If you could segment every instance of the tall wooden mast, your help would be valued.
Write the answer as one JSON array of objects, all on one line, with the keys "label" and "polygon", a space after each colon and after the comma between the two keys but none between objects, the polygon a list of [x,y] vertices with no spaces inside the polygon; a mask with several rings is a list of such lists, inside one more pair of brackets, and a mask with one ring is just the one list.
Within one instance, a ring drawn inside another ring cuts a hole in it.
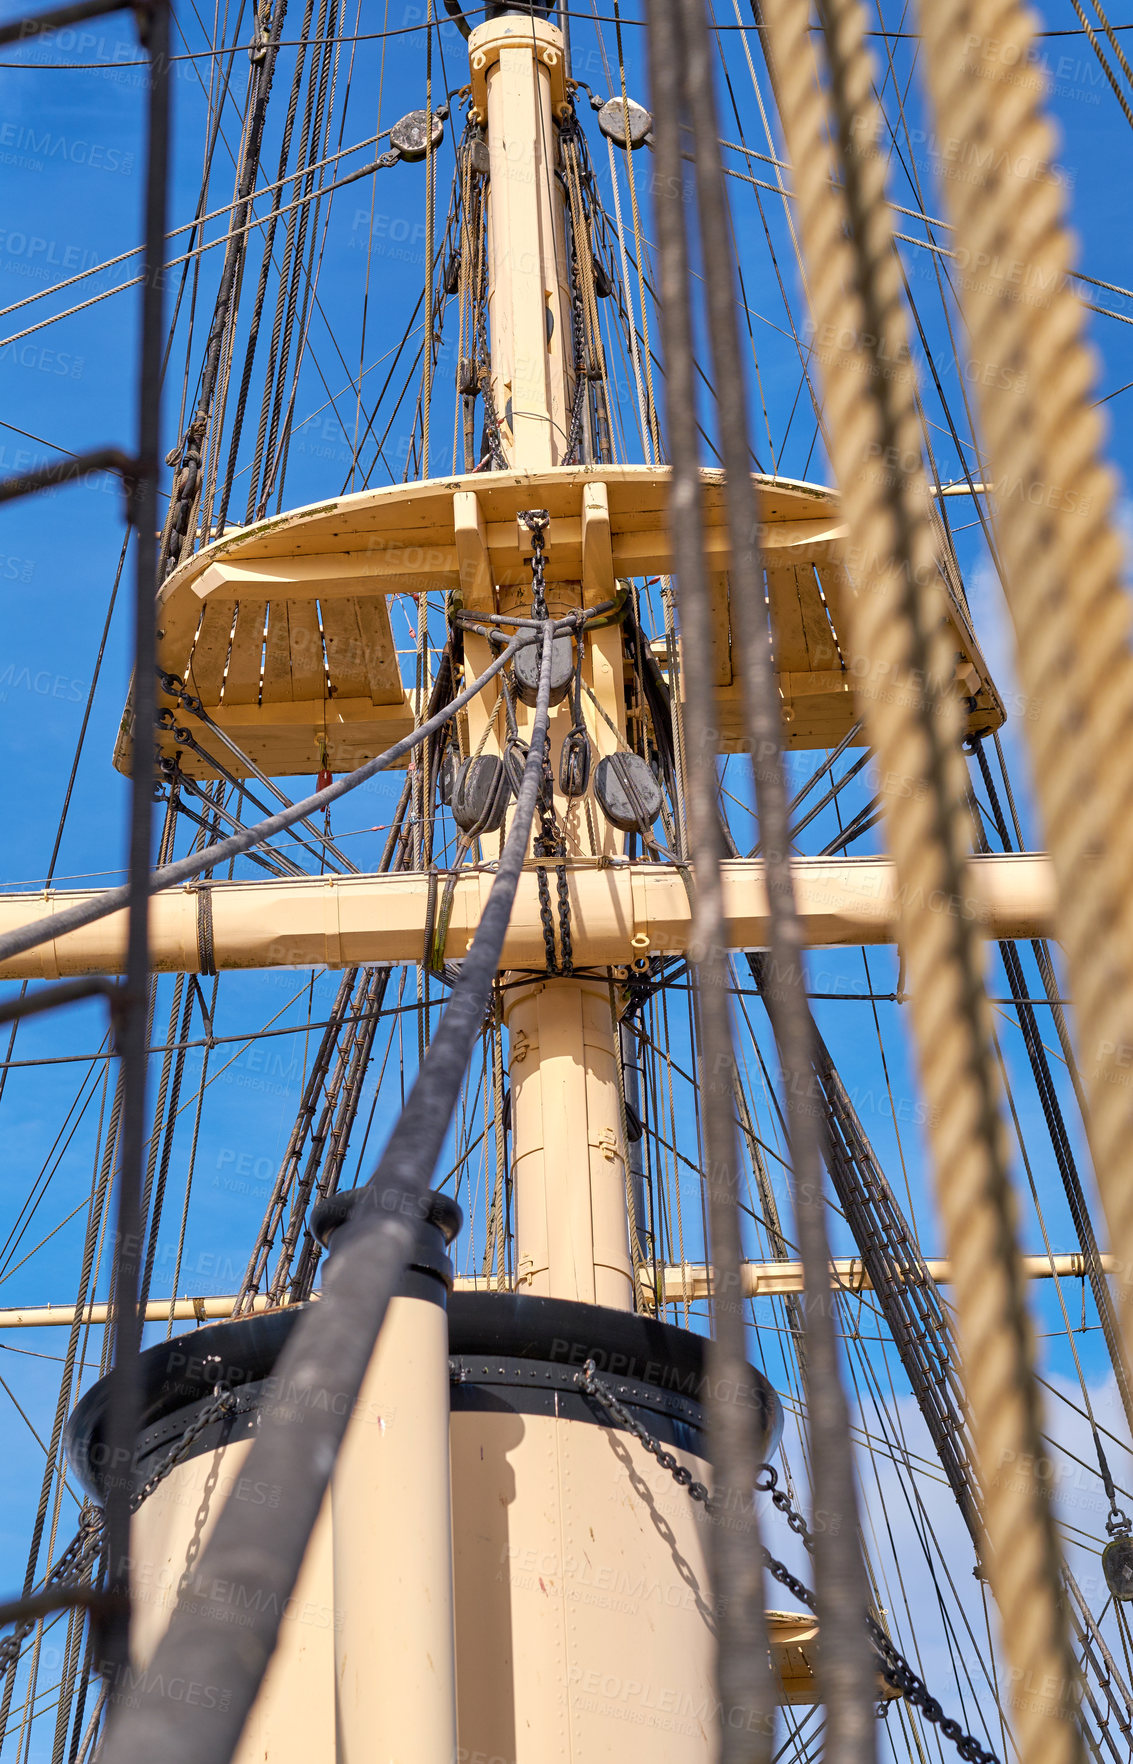
[{"label": "tall wooden mast", "polygon": [[[557,977],[503,989],[511,1084],[516,1276],[521,1291],[630,1309],[635,1302],[626,1185],[626,1157],[612,991],[605,981]],[[556,121],[568,112],[563,37],[557,26],[528,13],[492,18],[472,32],[469,43],[474,109],[486,130],[490,161],[487,222],[492,392],[507,463],[520,472],[543,473],[565,459],[572,396],[571,305]],[[614,750],[625,724],[621,630],[615,625],[587,635],[583,674],[609,721],[583,700],[594,757]],[[566,857],[574,860],[621,854],[625,838],[556,792],[555,809]],[[582,580],[557,582],[548,593],[549,610],[556,615],[584,604]],[[573,718],[569,698],[553,714],[550,763],[557,778],[560,748]],[[530,587],[496,589],[499,612],[530,612]],[[489,660],[486,642],[468,635],[467,664],[476,675]],[[612,558],[606,582],[593,584],[591,601],[614,591]],[[494,710],[495,687],[472,729]],[[534,713],[521,709],[521,734],[528,734]],[[546,548],[553,557],[557,529],[552,518]]]}]

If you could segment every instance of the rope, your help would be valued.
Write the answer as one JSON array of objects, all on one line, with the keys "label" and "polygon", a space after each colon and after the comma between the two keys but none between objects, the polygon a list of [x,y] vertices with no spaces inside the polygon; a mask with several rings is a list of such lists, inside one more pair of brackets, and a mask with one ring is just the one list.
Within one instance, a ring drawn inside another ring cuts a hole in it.
[{"label": "rope", "polygon": [[[1122,547],[1112,519],[1113,480],[1101,461],[1101,418],[1089,405],[1095,365],[1084,344],[1081,306],[1063,282],[1071,251],[1061,186],[1047,168],[1054,136],[1040,113],[1042,79],[1028,69],[1033,27],[1022,7],[945,1],[924,9],[925,53],[938,126],[971,142],[978,176],[947,191],[953,224],[970,245],[975,262],[1021,256],[1031,268],[1022,299],[991,275],[956,278],[973,359],[1011,364],[1010,389],[979,388],[984,454],[993,470],[1004,587],[1015,625],[1021,685],[1042,716],[1025,719],[1039,809],[1059,888],[1058,924],[1076,1010],[1089,1135],[1098,1184],[1121,1274],[1119,1289],[1127,1363],[1133,1329],[1133,1190],[1128,1180],[1128,1147],[1133,1126],[1133,1092],[1127,1067],[1133,1042],[1133,831],[1127,807],[1133,798],[1133,674],[1129,600],[1121,582]],[[986,46],[976,70],[965,58],[964,43]],[[993,34],[999,58],[985,52]]]},{"label": "rope", "polygon": [[612,140],[607,137],[607,143],[616,229],[626,301],[627,328],[643,444],[649,463],[654,463],[657,457],[652,440],[652,429],[647,417],[644,387],[642,378],[636,321],[631,294],[615,154]]},{"label": "rope", "polygon": [[293,189],[304,200],[289,216],[272,339],[273,355],[278,348],[274,385],[265,380],[265,406],[270,396],[270,420],[262,450],[257,437],[257,454],[263,465],[255,516],[262,520],[273,488],[280,457],[277,448],[284,411],[284,394],[301,289],[304,279],[304,262],[310,218],[310,200],[315,193],[313,165],[318,159],[318,141],[324,117],[333,46],[333,25],[338,13],[337,1],[321,0],[308,76],[300,138],[300,154]]},{"label": "rope", "polygon": [[[957,1322],[983,1490],[990,1577],[1000,1609],[1023,1760],[1054,1763],[1080,1754],[1071,1700],[1076,1671],[1058,1598],[1058,1549],[1045,1491],[1025,1468],[1042,1449],[1038,1400],[993,1061],[980,944],[962,911],[930,911],[928,901],[965,900],[970,829],[952,661],[936,560],[897,262],[884,190],[885,160],[872,149],[880,128],[859,0],[822,0],[820,7],[829,61],[829,103],[814,75],[804,0],[781,0],[766,16],[788,151],[794,165],[833,463],[843,494],[858,582],[850,619],[853,648],[870,663],[862,694],[868,729],[883,778],[913,778],[925,788],[888,792],[888,830],[903,904],[902,933],[941,1212],[954,1273]],[[844,182],[831,188],[831,134],[838,138]]]},{"label": "rope", "polygon": [[[488,666],[482,675],[463,689],[442,711],[374,758],[314,794],[268,818],[150,873],[151,894],[176,885],[254,848],[280,832],[322,809],[378,772],[387,769],[453,717],[495,677],[531,638],[521,633]],[[128,893],[123,885],[0,936],[0,962],[122,909]]]},{"label": "rope", "polygon": [[[482,1030],[530,838],[548,724],[554,625],[549,620],[544,629],[534,731],[509,834],[486,904],[427,1058],[350,1226],[345,1228],[319,1303],[307,1309],[277,1368],[282,1399],[266,1405],[246,1464],[247,1474],[280,1487],[277,1509],[245,1512],[246,1503],[227,1500],[199,1560],[199,1580],[206,1585],[225,1568],[225,1598],[258,1596],[236,1650],[219,1601],[183,1596],[157,1649],[145,1687],[119,1709],[106,1764],[144,1764],[160,1749],[171,1764],[205,1764],[232,1756],[275,1645],[284,1607],[296,1580],[338,1450],[395,1287],[413,1246],[424,1205],[422,1198],[445,1142],[470,1056]],[[216,1707],[193,1709],[171,1729],[163,1685],[174,1663],[220,1689]]]},{"label": "rope", "polygon": [[[849,1443],[850,1420],[839,1361],[835,1296],[831,1291],[819,1123],[809,1099],[813,1030],[805,994],[801,934],[794,896],[779,697],[773,667],[759,543],[759,510],[751,477],[744,373],[733,280],[723,272],[732,248],[713,90],[711,42],[703,5],[679,6],[682,28],[669,43],[684,70],[693,131],[702,261],[719,269],[705,279],[704,297],[716,392],[719,444],[723,460],[736,646],[759,827],[765,853],[770,932],[768,1003],[782,1078],[795,1220],[805,1286],[807,1424],[815,1510],[823,1515],[815,1550],[816,1589],[823,1640],[818,1691],[826,1709],[825,1749],[844,1764],[865,1764],[876,1755],[869,1648],[853,1615],[868,1604],[869,1592],[860,1545]],[[712,704],[710,630],[689,628],[684,617],[686,585],[680,569],[690,756],[706,734],[694,738],[693,705],[701,718]],[[717,781],[714,740],[703,786],[693,785],[693,827],[710,813],[718,845]],[[672,191],[680,191],[678,116],[665,124]],[[677,475],[675,352],[667,337],[674,483]],[[669,104],[657,88],[658,149]],[[661,282],[667,307],[674,278],[671,263]]]},{"label": "rope", "polygon": [[[661,458],[660,440],[653,380],[644,271],[645,267],[644,250],[633,163],[621,15],[618,0],[614,0],[614,15],[623,124],[624,148],[636,253],[642,324],[642,335],[647,391],[648,440],[651,445],[653,461]],[[629,284],[626,277],[626,293],[630,319],[631,340],[634,332],[634,319]],[[615,197],[617,193],[616,177],[613,181]]]},{"label": "rope", "polygon": [[[1082,24],[1084,32],[1112,89],[1127,122],[1133,127],[1133,113],[1128,100],[1120,85],[1079,0],[1070,0]],[[1128,64],[1119,49],[1118,52],[1128,74]],[[1116,40],[1109,30],[1110,41],[1116,46]],[[1104,21],[1104,16],[1098,6],[1099,15]]]},{"label": "rope", "polygon": [[436,163],[432,139],[433,109],[433,2],[427,0],[426,71],[426,164],[425,173],[426,191],[425,308],[428,326],[425,342],[422,395],[422,434],[421,477],[426,480],[429,475],[430,414],[433,382],[433,325]]},{"label": "rope", "polygon": [[[224,534],[229,501],[234,482],[237,460],[270,272],[274,256],[274,242],[286,177],[286,170],[302,81],[303,58],[299,56],[296,61],[279,154],[277,179],[274,185],[270,214],[266,217],[261,265],[246,345],[245,359],[230,439],[228,459],[216,521],[218,534]],[[304,35],[309,27],[311,7],[309,3],[304,24]],[[258,475],[258,465],[252,474],[252,494]]]},{"label": "rope", "polygon": [[[713,1335],[709,1372],[714,1391],[737,1389],[745,1354],[745,1316],[739,1273],[742,1245],[739,1211],[740,1152],[732,1103],[733,1045],[727,993],[729,981],[717,793],[711,627],[695,417],[694,339],[685,208],[682,198],[680,119],[686,97],[702,138],[703,111],[711,106],[710,68],[696,24],[706,38],[701,1],[650,0],[648,36],[651,108],[656,119],[656,224],[660,271],[660,313],[667,374],[667,437],[672,465],[669,517],[679,595],[684,664],[689,819],[695,865],[693,973],[700,1074],[698,1123],[713,1272]],[[710,1570],[718,1611],[715,1693],[727,1715],[716,1740],[719,1764],[764,1764],[771,1758],[775,1692],[768,1677],[758,1513],[748,1491],[759,1452],[753,1417],[737,1404],[716,1400],[708,1410],[717,1502],[728,1515],[727,1528],[711,1527]],[[824,1628],[822,1699],[827,1705],[831,1755],[849,1764],[860,1754],[837,1744],[841,1683],[830,1667],[831,1628]],[[776,961],[791,969],[782,931],[792,905],[771,864],[768,873]],[[735,429],[735,406],[723,401],[730,391],[743,397],[741,381],[726,389],[719,312],[710,309],[714,365],[721,392],[721,429]],[[739,479],[730,453],[727,483],[729,530],[738,560],[734,529],[739,494],[752,495],[743,436]],[[770,766],[753,740],[760,818],[768,810],[767,776],[780,756],[774,741]],[[832,1530],[855,1535],[838,1503],[820,1498]],[[799,1173],[821,1208],[822,1193],[800,1147]],[[863,1602],[852,1588],[842,1608],[852,1612]],[[783,1066],[791,1073],[793,1047],[780,1045]],[[828,1253],[823,1243],[821,1285],[826,1293]],[[833,1471],[849,1467],[843,1442]],[[834,1403],[823,1401],[824,1415],[840,1420]],[[744,661],[758,654],[758,645],[750,645]],[[795,1026],[789,1006],[782,1017]]]}]

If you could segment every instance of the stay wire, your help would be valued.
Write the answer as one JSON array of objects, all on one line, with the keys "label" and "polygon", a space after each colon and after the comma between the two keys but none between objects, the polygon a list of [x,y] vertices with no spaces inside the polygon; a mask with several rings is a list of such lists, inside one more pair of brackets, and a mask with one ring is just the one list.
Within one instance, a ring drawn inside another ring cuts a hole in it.
[{"label": "stay wire", "polygon": [[[148,875],[148,894],[156,893],[177,885],[250,850],[303,819],[317,813],[376,774],[391,767],[456,714],[510,663],[516,653],[534,640],[530,633],[521,632],[487,667],[482,675],[463,689],[444,710],[379,755],[311,795],[256,824],[217,842],[203,853],[192,853]],[[4,961],[121,910],[128,901],[128,886],[102,892],[95,900],[83,902],[0,936],[0,961]]]},{"label": "stay wire", "polygon": [[[106,1764],[147,1764],[159,1751],[168,1764],[228,1764],[274,1647],[285,1603],[295,1582],[341,1441],[393,1291],[426,1212],[425,1190],[439,1157],[472,1051],[479,1040],[529,842],[547,737],[554,624],[544,626],[534,730],[508,837],[484,911],[426,1060],[359,1207],[342,1231],[323,1283],[323,1300],[304,1313],[275,1370],[288,1401],[267,1404],[243,1471],[281,1490],[277,1508],[252,1511],[231,1497],[225,1504],[202,1554],[191,1601],[181,1600],[154,1655],[146,1681],[104,1742]],[[213,1706],[185,1709],[175,1725],[168,1722],[163,1680],[171,1671],[224,1690]],[[252,1614],[233,1650],[227,1625],[217,1620],[235,1588],[244,1589]],[[199,1595],[198,1587],[216,1584],[225,1602]]]}]

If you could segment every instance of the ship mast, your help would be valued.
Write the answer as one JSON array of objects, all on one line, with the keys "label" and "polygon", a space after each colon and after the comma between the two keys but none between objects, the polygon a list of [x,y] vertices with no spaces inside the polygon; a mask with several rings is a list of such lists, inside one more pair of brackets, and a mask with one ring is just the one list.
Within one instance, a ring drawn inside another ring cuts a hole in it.
[{"label": "ship mast", "polygon": [[[474,117],[486,130],[490,169],[486,200],[492,396],[507,464],[519,471],[543,474],[564,461],[572,401],[571,308],[557,122],[569,114],[563,35],[557,26],[528,12],[488,19],[469,38]],[[605,981],[556,977],[516,986],[505,975],[502,993],[511,1083],[516,1276],[520,1291],[629,1309],[634,1307],[633,1270],[627,1214],[626,1152],[612,988]],[[614,751],[626,731],[621,629],[612,625],[588,632],[581,671],[594,698],[582,698],[594,758]],[[564,859],[580,861],[622,854],[625,836],[585,816],[556,789],[554,808]],[[552,616],[614,595],[612,559],[605,582],[556,582],[547,594]],[[484,751],[501,752],[493,686],[469,721],[473,751],[490,723]],[[552,715],[549,761],[554,778],[573,715],[569,695]],[[525,615],[531,612],[530,589],[522,585],[497,591],[497,611]],[[467,634],[466,666],[475,678],[491,659],[486,639]],[[521,736],[529,736],[534,712],[517,706]],[[552,554],[558,537],[553,519],[547,528],[546,549]],[[521,549],[530,550],[532,533],[520,522]]]}]

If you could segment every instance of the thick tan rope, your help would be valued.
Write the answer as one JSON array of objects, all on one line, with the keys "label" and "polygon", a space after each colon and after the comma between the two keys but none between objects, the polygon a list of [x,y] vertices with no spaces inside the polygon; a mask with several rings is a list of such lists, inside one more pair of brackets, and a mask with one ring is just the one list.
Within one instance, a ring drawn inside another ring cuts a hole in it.
[{"label": "thick tan rope", "polygon": [[1101,461],[1102,418],[1091,406],[1096,363],[1083,341],[1084,309],[1065,283],[1073,243],[1064,222],[1064,187],[1052,164],[1056,139],[1041,112],[1043,81],[1034,65],[1032,16],[1017,4],[936,0],[922,8],[928,75],[940,134],[969,142],[964,181],[946,182],[944,198],[967,257],[955,286],[970,337],[985,450],[995,488],[996,530],[1006,593],[1015,626],[1019,675],[1030,711],[1024,722],[1043,827],[1059,883],[1057,933],[1066,953],[1088,1109],[1086,1126],[1117,1264],[1127,1373],[1133,1341],[1133,658],[1130,645],[1131,602],[1121,582],[1121,544],[1112,519],[1113,479]]},{"label": "thick tan rope", "polygon": [[[1059,1553],[1046,1495],[1032,1471],[1041,1448],[1040,1415],[983,981],[983,949],[965,905],[971,836],[954,664],[926,485],[899,265],[893,243],[863,10],[857,0],[818,0],[827,40],[829,88],[821,89],[808,41],[806,0],[767,0],[764,10],[806,258],[831,457],[850,531],[850,636],[870,740],[877,751],[888,830],[901,895],[901,929],[941,1216],[954,1272],[958,1331],[982,1484],[987,1566],[1002,1618],[1020,1756],[1025,1764],[1068,1764],[1080,1753],[1073,1699],[1074,1667],[1059,1601]],[[840,176],[835,183],[831,137],[837,142]]]}]

